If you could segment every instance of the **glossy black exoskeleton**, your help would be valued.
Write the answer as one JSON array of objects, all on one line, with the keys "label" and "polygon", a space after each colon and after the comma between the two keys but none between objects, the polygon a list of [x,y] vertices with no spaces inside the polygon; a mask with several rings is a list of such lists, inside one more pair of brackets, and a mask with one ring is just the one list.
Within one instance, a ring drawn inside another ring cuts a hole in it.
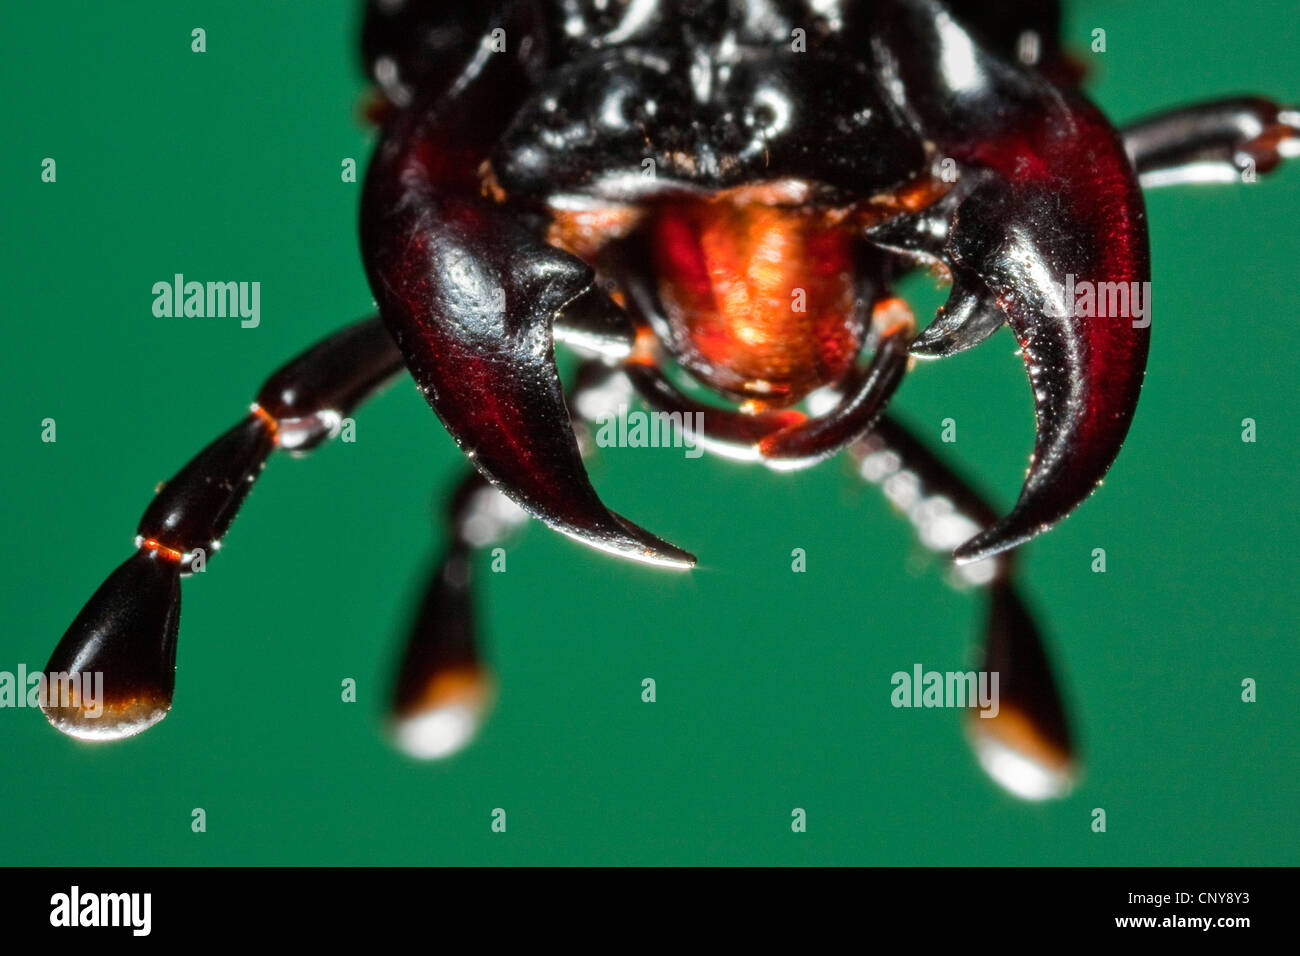
[{"label": "glossy black exoskeleton", "polygon": [[[1243,165],[1262,173],[1297,151],[1298,114],[1256,97],[1209,102],[1117,130],[1077,89],[1079,72],[1061,49],[1056,3],[802,0],[374,0],[366,8],[363,63],[380,91],[380,138],[366,181],[360,218],[363,256],[380,315],[329,337],[272,377],[247,419],[202,452],[165,487],[140,524],[139,551],[97,591],[54,653],[52,671],[92,664],[107,675],[108,717],[91,717],[77,700],[49,706],[50,721],[77,737],[124,737],[157,722],[170,706],[181,576],[216,547],[272,448],[304,452],[330,436],[360,399],[405,369],[475,467],[451,505],[452,539],[417,622],[393,703],[399,744],[415,755],[440,756],[458,750],[478,726],[490,692],[472,627],[471,550],[499,544],[530,515],[580,542],[624,558],[685,570],[695,558],[605,508],[583,469],[584,425],[634,394],[655,410],[702,424],[695,438],[711,451],[785,472],[846,450],[909,518],[925,546],[955,556],[960,578],[990,594],[986,667],[1002,675],[999,716],[969,721],[980,760],[999,782],[1025,797],[1053,796],[1067,789],[1077,764],[1062,705],[1032,620],[1013,587],[1010,550],[1064,518],[1097,486],[1121,447],[1137,404],[1149,341],[1147,232],[1141,187],[1236,178]],[[980,343],[1006,323],[1015,332],[1033,388],[1038,437],[1019,501],[1002,518],[883,410],[913,359],[944,358]],[[935,269],[952,281],[947,303],[921,332],[893,285],[916,267]],[[567,396],[553,354],[560,342],[586,357]],[[1098,307],[1086,314],[1069,292],[1087,286]]]}]

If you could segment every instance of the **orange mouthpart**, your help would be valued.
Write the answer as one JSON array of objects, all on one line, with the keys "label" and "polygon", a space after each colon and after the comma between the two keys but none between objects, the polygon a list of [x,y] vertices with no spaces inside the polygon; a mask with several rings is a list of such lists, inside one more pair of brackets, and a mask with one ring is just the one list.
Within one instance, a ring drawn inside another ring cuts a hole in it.
[{"label": "orange mouthpart", "polygon": [[767,191],[738,190],[709,197],[671,200],[657,207],[650,224],[660,298],[675,339],[673,344],[684,365],[708,384],[739,399],[754,399],[775,407],[796,402],[813,389],[841,378],[852,364],[863,340],[863,323],[856,315],[852,233],[843,215],[813,207],[771,204]]}]

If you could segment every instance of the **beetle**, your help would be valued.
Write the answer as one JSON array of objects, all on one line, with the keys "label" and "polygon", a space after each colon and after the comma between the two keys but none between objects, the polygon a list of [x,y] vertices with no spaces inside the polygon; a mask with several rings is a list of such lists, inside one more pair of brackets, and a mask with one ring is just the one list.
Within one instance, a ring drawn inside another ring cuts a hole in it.
[{"label": "beetle", "polygon": [[[951,554],[963,579],[989,595],[984,670],[1002,677],[999,716],[970,722],[979,761],[1001,785],[1026,798],[1064,794],[1079,770],[1068,722],[1037,628],[1014,584],[1013,549],[1067,517],[1098,485],[1123,445],[1139,396],[1151,328],[1143,290],[1150,274],[1142,187],[1237,180],[1243,167],[1263,173],[1300,152],[1300,113],[1259,97],[1237,97],[1170,111],[1118,130],[1078,91],[1079,74],[1061,48],[1058,5],[1030,2],[771,0],[508,0],[487,4],[375,0],[367,6],[362,53],[380,96],[373,111],[381,130],[361,199],[361,251],[379,314],[327,337],[271,375],[245,418],[201,451],[162,487],[138,524],[137,550],[93,594],[53,651],[47,675],[104,674],[103,714],[76,690],[44,707],[55,728],[85,740],[129,737],[160,721],[172,706],[182,578],[200,569],[222,540],[273,449],[303,455],[337,433],[344,418],[383,385],[408,373],[474,467],[450,501],[451,542],[436,571],[404,655],[392,703],[398,745],[419,757],[443,757],[464,747],[485,716],[490,687],[473,622],[472,552],[502,543],[531,517],[584,544],[628,560],[685,571],[695,558],[609,510],[584,471],[592,423],[632,395],[677,422],[700,421],[697,438],[708,451],[782,472],[812,466],[845,450],[906,514],[926,547]],[[1015,333],[1033,389],[1037,436],[1020,499],[1004,517],[884,409],[909,367],[974,348],[1005,324]],[[946,303],[921,331],[895,286],[914,269],[934,269],[952,283]],[[567,394],[555,363],[557,342],[584,359]]]}]

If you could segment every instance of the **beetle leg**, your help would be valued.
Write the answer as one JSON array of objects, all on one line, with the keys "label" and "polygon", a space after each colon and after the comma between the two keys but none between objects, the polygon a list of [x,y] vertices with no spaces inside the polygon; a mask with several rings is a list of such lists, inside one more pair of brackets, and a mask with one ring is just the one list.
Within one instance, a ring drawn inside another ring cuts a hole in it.
[{"label": "beetle leg", "polygon": [[437,563],[410,632],[400,664],[391,704],[392,733],[399,749],[420,760],[448,757],[468,744],[482,724],[492,703],[493,681],[480,653],[473,602],[473,551],[502,544],[528,520],[528,515],[473,469],[455,490],[449,511],[451,541]]},{"label": "beetle leg", "polygon": [[[998,675],[996,716],[971,708],[966,726],[975,752],[984,770],[1005,789],[1022,798],[1037,799],[1065,795],[1078,775],[1078,761],[1065,712],[1040,633],[1013,584],[1013,555],[1005,553],[952,569],[959,583],[980,588],[988,594],[989,606],[983,646],[983,671]],[[893,417],[886,414],[873,431],[849,446],[863,479],[880,486],[891,502],[907,516],[924,547],[944,554],[975,531],[992,523],[997,516],[984,499]]]},{"label": "beetle leg", "polygon": [[161,488],[138,525],[137,552],[110,575],[81,610],[53,652],[46,670],[51,675],[103,673],[103,700],[51,699],[43,709],[52,725],[71,736],[95,740],[116,739],[137,734],[165,717],[172,701],[180,607],[180,577],[202,570],[221,542],[271,451],[276,447],[301,455],[337,434],[344,419],[357,404],[402,371],[402,358],[380,320],[370,319],[342,329],[288,363],[265,382],[249,415],[203,450]]},{"label": "beetle leg", "polygon": [[1035,449],[1021,495],[1010,514],[955,550],[956,559],[971,562],[1016,546],[1063,519],[1097,486],[1119,451],[1134,413],[1145,367],[1149,336],[1149,316],[1079,314],[1066,292],[1075,281],[1098,288],[1146,295],[1149,267],[1145,215],[1140,190],[1118,134],[1091,104],[1074,92],[1053,85],[1037,73],[990,53],[943,7],[932,0],[898,0],[884,5],[876,36],[876,54],[899,107],[939,149],[958,164],[960,199],[946,235],[940,260],[954,273],[954,293],[945,309],[957,327],[921,337],[920,353],[948,352],[991,331],[995,310],[1004,313],[1020,344],[1034,393],[1037,429]]},{"label": "beetle leg", "polygon": [[[390,706],[391,731],[398,747],[412,757],[435,760],[456,754],[471,741],[485,719],[494,695],[492,676],[482,656],[476,627],[473,589],[475,553],[502,545],[518,534],[530,519],[527,513],[476,470],[471,470],[455,489],[447,513],[450,540],[434,569],[403,651]],[[587,426],[630,398],[631,386],[617,369],[600,361],[582,361],[569,401],[580,420],[573,425],[584,459],[594,447]]]},{"label": "beetle leg", "polygon": [[1300,156],[1300,109],[1285,109],[1268,100],[1256,97],[1239,97],[1207,102],[1169,111],[1130,124],[1122,129],[1125,147],[1144,188],[1196,183],[1240,182],[1246,169],[1265,174],[1276,168],[1284,158]]}]

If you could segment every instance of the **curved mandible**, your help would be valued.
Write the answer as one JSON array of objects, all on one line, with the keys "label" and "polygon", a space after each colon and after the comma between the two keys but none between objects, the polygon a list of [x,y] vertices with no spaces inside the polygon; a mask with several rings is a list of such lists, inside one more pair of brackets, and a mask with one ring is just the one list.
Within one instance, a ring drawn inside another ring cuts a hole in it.
[{"label": "curved mandible", "polygon": [[948,222],[890,227],[881,244],[905,248],[909,232],[918,254],[937,257],[953,274],[953,290],[938,328],[919,337],[921,355],[947,355],[983,340],[1005,316],[1021,346],[1034,393],[1037,435],[1028,475],[1012,513],[955,550],[958,562],[976,561],[1019,545],[1063,519],[1096,487],[1116,457],[1131,423],[1144,373],[1149,339],[1149,258],[1144,205],[1136,177],[1117,132],[1086,99],[988,51],[946,8],[933,0],[898,0],[884,5],[874,37],[876,59],[901,109],[960,171],[956,204],[943,204],[930,215],[948,214]]}]

